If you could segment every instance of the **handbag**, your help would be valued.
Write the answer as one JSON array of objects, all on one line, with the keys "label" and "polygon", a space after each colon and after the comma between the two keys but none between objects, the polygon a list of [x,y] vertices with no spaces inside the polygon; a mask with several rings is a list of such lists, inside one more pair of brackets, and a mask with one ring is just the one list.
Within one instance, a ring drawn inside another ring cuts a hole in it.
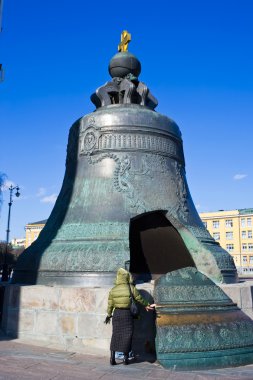
[{"label": "handbag", "polygon": [[139,314],[139,309],[136,302],[135,302],[133,294],[131,288],[130,284],[129,283],[130,295],[130,312],[133,317],[134,318],[138,318]]}]

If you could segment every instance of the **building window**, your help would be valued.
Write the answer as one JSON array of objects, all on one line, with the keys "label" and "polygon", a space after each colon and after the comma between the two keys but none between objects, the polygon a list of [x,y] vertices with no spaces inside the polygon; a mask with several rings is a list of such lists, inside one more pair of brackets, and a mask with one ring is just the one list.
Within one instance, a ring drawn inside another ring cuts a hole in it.
[{"label": "building window", "polygon": [[250,227],[252,226],[252,222],[251,218],[247,218],[247,226]]},{"label": "building window", "polygon": [[227,251],[232,252],[234,249],[234,244],[226,244],[226,247]]},{"label": "building window", "polygon": [[253,244],[251,243],[249,243],[248,246],[248,250],[251,252],[253,252]]},{"label": "building window", "polygon": [[215,232],[214,234],[213,232],[213,238],[216,240],[220,240],[220,233],[219,232]]},{"label": "building window", "polygon": [[242,218],[241,221],[241,227],[245,227],[246,226],[245,219],[246,218]]},{"label": "building window", "polygon": [[246,237],[246,231],[242,231],[241,234],[242,238],[245,239],[246,239],[247,235]]},{"label": "building window", "polygon": [[253,256],[250,256],[249,259],[249,264],[253,264]]},{"label": "building window", "polygon": [[247,251],[247,244],[242,244],[242,251]]},{"label": "building window", "polygon": [[243,264],[247,264],[247,256],[243,256]]},{"label": "building window", "polygon": [[219,221],[215,220],[212,222],[213,226],[214,229],[218,229],[219,227]]},{"label": "building window", "polygon": [[228,240],[232,240],[233,238],[233,232],[226,232],[226,239]]},{"label": "building window", "polygon": [[243,268],[243,272],[248,272],[248,268]]},{"label": "building window", "polygon": [[207,222],[203,222],[205,228],[207,228]]},{"label": "building window", "polygon": [[252,237],[252,230],[249,230],[248,233],[248,238],[251,239]]},{"label": "building window", "polygon": [[233,223],[232,219],[227,219],[225,222],[226,229],[227,228],[232,228],[233,227]]}]

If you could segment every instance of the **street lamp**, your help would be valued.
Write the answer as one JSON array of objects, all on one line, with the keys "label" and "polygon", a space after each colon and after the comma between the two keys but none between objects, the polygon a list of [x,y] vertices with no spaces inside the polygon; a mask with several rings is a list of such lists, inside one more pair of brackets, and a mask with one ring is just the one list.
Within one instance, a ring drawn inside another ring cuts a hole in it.
[{"label": "street lamp", "polygon": [[13,187],[12,184],[9,188],[10,193],[10,197],[8,205],[9,207],[8,214],[8,218],[6,234],[6,250],[4,256],[4,260],[2,274],[2,282],[4,281],[8,281],[9,277],[7,259],[7,253],[9,241],[10,225],[11,208],[13,201],[13,191],[16,190],[16,194],[15,192],[16,197],[20,197],[19,186],[17,186]]}]

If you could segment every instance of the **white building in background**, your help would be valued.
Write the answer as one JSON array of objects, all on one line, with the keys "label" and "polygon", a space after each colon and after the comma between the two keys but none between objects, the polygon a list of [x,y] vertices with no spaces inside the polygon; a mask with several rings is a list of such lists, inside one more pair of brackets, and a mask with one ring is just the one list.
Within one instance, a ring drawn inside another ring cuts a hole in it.
[{"label": "white building in background", "polygon": [[25,236],[24,238],[15,238],[11,240],[11,245],[14,247],[25,247],[26,240]]}]

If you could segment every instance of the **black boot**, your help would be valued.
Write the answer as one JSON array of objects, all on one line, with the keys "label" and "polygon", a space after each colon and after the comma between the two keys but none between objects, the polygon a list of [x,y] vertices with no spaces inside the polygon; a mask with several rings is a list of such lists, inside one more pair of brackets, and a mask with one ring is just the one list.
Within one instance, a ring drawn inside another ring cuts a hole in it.
[{"label": "black boot", "polygon": [[129,364],[128,357],[128,353],[124,353],[123,363],[124,365],[128,365]]},{"label": "black boot", "polygon": [[111,351],[110,364],[112,365],[116,365],[115,356],[115,351]]}]

